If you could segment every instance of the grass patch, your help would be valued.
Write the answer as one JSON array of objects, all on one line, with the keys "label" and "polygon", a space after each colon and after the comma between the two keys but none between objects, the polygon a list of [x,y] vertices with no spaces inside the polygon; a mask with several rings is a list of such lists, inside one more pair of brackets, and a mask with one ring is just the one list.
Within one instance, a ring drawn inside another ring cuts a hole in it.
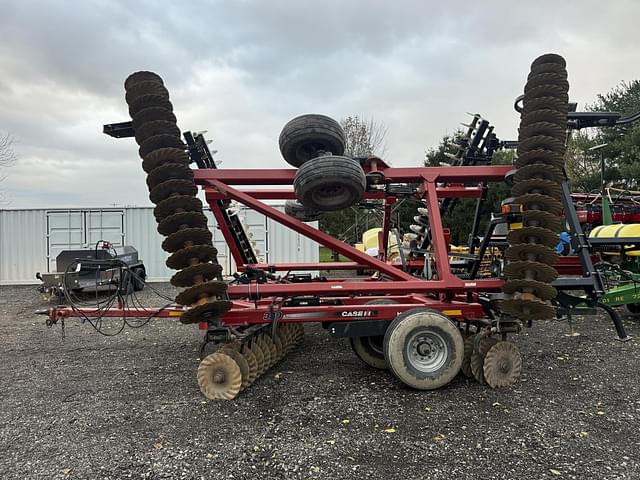
[{"label": "grass patch", "polygon": [[[332,256],[332,252],[329,248],[321,246],[320,248],[319,246],[319,261],[322,262],[331,262],[336,261]],[[337,261],[343,262],[347,262],[351,260],[341,255],[340,254]]]}]

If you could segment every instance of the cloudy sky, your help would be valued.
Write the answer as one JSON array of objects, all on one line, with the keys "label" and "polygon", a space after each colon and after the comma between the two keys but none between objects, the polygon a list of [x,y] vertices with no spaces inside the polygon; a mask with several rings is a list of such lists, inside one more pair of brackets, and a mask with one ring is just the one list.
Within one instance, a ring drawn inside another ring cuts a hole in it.
[{"label": "cloudy sky", "polygon": [[465,112],[480,112],[493,123],[500,138],[515,138],[518,119],[511,102],[521,91],[531,60],[541,53],[556,51],[567,58],[572,100],[588,104],[621,81],[640,78],[640,52],[637,35],[640,1],[468,1],[262,1],[54,1],[0,0],[0,132],[13,135],[18,161],[0,185],[10,208],[83,206],[149,205],[144,177],[133,139],[116,140],[101,134],[102,124],[128,120],[122,81],[134,70],[155,70],[166,80],[181,130],[207,130],[224,168],[285,167],[276,144],[280,129],[290,118],[302,113],[323,113],[339,119],[352,113],[374,118],[388,127],[386,159],[396,166],[419,165],[426,150],[467,118]]}]

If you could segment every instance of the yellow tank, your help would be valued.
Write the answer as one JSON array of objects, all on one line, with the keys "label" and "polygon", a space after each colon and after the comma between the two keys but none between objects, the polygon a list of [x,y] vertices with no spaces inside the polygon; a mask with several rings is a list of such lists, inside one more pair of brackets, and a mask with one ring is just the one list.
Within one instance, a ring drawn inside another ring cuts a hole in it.
[{"label": "yellow tank", "polygon": [[[382,230],[382,228],[373,228],[364,232],[362,236],[362,244],[355,244],[358,245],[363,245],[363,251],[367,252],[366,251],[373,248],[379,248],[378,241],[379,234]],[[395,259],[399,255],[399,251],[396,236],[389,232],[388,247],[388,259],[391,260]]]},{"label": "yellow tank", "polygon": [[[640,224],[614,224],[612,225],[604,225],[596,227],[589,233],[589,238],[619,239],[622,238],[640,238]],[[640,256],[640,250],[636,250],[634,251],[626,252],[626,255],[631,256]],[[610,254],[619,254],[616,252],[604,252]]]}]

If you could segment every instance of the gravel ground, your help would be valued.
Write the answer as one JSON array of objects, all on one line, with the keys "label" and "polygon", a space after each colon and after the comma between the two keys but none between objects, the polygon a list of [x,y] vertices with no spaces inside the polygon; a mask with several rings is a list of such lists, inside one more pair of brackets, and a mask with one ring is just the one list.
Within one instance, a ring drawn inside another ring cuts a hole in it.
[{"label": "gravel ground", "polygon": [[[89,326],[68,320],[64,342],[59,326],[48,330],[33,310],[47,306],[34,287],[0,287],[0,330],[3,340],[0,362],[0,469],[2,479],[49,478],[221,478],[250,479],[263,478],[508,479],[525,478],[640,479],[640,386],[638,381],[640,324],[626,315],[623,320],[633,341],[618,343],[610,323],[602,316],[579,319],[580,337],[567,337],[567,323],[540,322],[517,339],[525,362],[522,382],[510,389],[492,390],[461,377],[439,391],[419,392],[406,389],[388,375],[365,367],[351,352],[346,339],[334,340],[318,326],[308,326],[304,344],[232,402],[207,402],[200,394],[195,378],[200,331],[169,320],[155,320],[145,327],[110,338],[101,337]],[[142,297],[147,304],[162,305],[147,289]],[[157,286],[168,293],[170,286]]]}]

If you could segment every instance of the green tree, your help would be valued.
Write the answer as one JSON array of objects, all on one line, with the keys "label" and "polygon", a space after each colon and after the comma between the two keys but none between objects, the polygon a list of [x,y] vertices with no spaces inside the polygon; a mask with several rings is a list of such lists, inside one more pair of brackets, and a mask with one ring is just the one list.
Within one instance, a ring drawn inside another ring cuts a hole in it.
[{"label": "green tree", "polygon": [[[476,199],[460,199],[453,202],[443,216],[443,225],[450,230],[450,242],[457,245],[467,245],[476,209]],[[451,135],[445,135],[438,146],[427,150],[425,154],[425,166],[438,166],[451,163],[451,155],[455,155],[458,151],[456,141],[463,135],[463,131],[458,131]],[[500,203],[509,196],[509,187],[503,183],[489,183],[485,201],[481,205],[480,233],[486,228],[491,212],[496,213],[500,211]],[[516,152],[512,150],[500,150],[495,152],[492,157],[492,164],[499,165],[512,164]]]},{"label": "green tree", "polygon": [[[605,180],[609,185],[627,189],[640,189],[640,121],[627,126],[589,129],[573,135],[569,143],[567,158],[567,172],[574,191],[590,191],[600,187],[600,156],[604,155],[606,167]],[[622,82],[606,94],[599,94],[595,102],[585,108],[590,111],[607,111],[618,112],[627,115],[640,111],[640,79],[629,82]],[[589,152],[588,148],[605,143],[609,144],[598,152]]]}]

